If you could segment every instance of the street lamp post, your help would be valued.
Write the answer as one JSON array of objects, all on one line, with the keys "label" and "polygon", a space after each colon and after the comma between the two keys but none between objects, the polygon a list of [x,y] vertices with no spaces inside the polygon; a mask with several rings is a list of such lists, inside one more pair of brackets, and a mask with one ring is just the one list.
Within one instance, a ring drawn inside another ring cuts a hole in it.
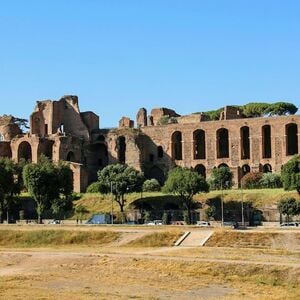
[{"label": "street lamp post", "polygon": [[113,182],[110,182],[111,192],[111,225],[115,224],[114,223],[113,218]]},{"label": "street lamp post", "polygon": [[244,210],[243,195],[243,186],[241,182],[241,202],[242,216],[242,224],[243,228],[245,226],[244,217]]}]

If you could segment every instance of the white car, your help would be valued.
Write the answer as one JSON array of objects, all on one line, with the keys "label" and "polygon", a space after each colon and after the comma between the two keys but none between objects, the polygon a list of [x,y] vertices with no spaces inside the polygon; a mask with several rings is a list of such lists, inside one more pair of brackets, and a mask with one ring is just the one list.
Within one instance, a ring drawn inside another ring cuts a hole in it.
[{"label": "white car", "polygon": [[161,220],[155,220],[148,222],[147,225],[163,225],[163,221]]},{"label": "white car", "polygon": [[282,228],[291,227],[299,227],[299,223],[295,222],[291,222],[293,223],[284,223],[280,224],[281,229]]},{"label": "white car", "polygon": [[210,227],[211,226],[209,222],[207,221],[197,221],[197,226],[202,227]]}]

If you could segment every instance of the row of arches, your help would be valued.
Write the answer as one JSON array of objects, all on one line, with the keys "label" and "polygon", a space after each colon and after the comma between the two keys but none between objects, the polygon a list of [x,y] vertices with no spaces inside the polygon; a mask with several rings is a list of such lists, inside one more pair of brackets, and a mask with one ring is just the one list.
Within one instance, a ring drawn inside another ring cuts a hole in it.
[{"label": "row of arches", "polygon": [[[194,167],[194,170],[205,178],[206,178],[206,168],[203,164],[199,164]],[[241,168],[241,173],[242,177],[248,173],[251,172],[251,169],[249,165],[248,164],[244,164]],[[266,173],[272,172],[272,166],[269,164],[265,164],[261,166],[261,172]],[[219,165],[218,168],[223,167],[229,167],[227,164],[223,163]]]},{"label": "row of arches", "polygon": [[[286,156],[297,154],[298,152],[298,126],[294,123],[290,123],[285,126],[286,152]],[[216,152],[217,158],[229,158],[229,131],[225,128],[221,128],[216,131]],[[199,129],[193,132],[193,159],[206,159],[206,134],[204,130]],[[270,125],[264,125],[261,130],[262,142],[262,158],[272,158],[272,133]],[[241,159],[250,159],[250,129],[247,125],[240,128],[240,155]],[[176,131],[171,135],[172,153],[172,158],[175,160],[183,160],[183,155],[182,147],[183,143],[182,132]]]}]

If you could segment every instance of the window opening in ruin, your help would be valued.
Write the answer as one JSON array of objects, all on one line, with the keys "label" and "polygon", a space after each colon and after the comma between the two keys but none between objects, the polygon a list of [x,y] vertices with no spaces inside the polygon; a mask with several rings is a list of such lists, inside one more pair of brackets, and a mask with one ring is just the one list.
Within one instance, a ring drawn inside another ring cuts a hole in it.
[{"label": "window opening in ruin", "polygon": [[263,158],[271,158],[271,126],[269,125],[264,125],[262,128],[262,154]]},{"label": "window opening in ruin", "polygon": [[48,135],[48,124],[45,124],[44,128],[45,132],[45,135]]},{"label": "window opening in ruin", "polygon": [[217,131],[217,158],[228,158],[229,156],[229,137],[228,130],[224,128],[222,128]]},{"label": "window opening in ruin", "polygon": [[152,162],[154,161],[154,156],[155,155],[151,154],[149,156],[149,161]]},{"label": "window opening in ruin", "polygon": [[100,168],[103,164],[103,163],[102,159],[98,159],[98,165]]},{"label": "window opening in ruin", "polygon": [[266,164],[262,166],[264,167],[262,169],[263,173],[267,173],[272,172],[272,168],[270,164]]},{"label": "window opening in ruin", "polygon": [[297,124],[292,123],[286,125],[286,155],[291,155],[298,154],[298,129]]},{"label": "window opening in ruin", "polygon": [[194,149],[194,159],[204,159],[206,158],[205,143],[205,132],[202,130],[197,130],[193,133]]},{"label": "window opening in ruin", "polygon": [[117,155],[119,163],[125,163],[126,161],[126,140],[124,136],[119,136],[117,139],[117,145],[116,143],[117,149]]},{"label": "window opening in ruin", "polygon": [[206,169],[204,165],[201,164],[197,164],[199,165],[196,165],[194,169],[197,173],[201,175],[205,178],[206,178]]},{"label": "window opening in ruin", "polygon": [[0,141],[4,141],[5,139],[4,140],[4,135],[2,134],[0,134]]},{"label": "window opening in ruin", "polygon": [[71,162],[75,162],[75,156],[73,152],[72,151],[68,152],[67,157],[67,159],[66,160]]},{"label": "window opening in ruin", "polygon": [[163,158],[163,150],[162,146],[158,146],[157,149],[157,154],[158,158]]},{"label": "window opening in ruin", "polygon": [[20,143],[18,150],[18,161],[20,161],[20,159],[23,159],[29,162],[33,161],[32,160],[32,151],[31,146],[28,142],[24,141]]},{"label": "window opening in ruin", "polygon": [[243,165],[241,169],[242,171],[242,178],[244,176],[251,171],[250,166],[246,164],[244,165]]},{"label": "window opening in ruin", "polygon": [[176,160],[182,160],[182,133],[178,131],[177,131],[172,134],[172,158]]},{"label": "window opening in ruin", "polygon": [[250,159],[250,142],[249,138],[250,138],[249,128],[248,126],[244,126],[240,129],[241,145],[241,159]]}]

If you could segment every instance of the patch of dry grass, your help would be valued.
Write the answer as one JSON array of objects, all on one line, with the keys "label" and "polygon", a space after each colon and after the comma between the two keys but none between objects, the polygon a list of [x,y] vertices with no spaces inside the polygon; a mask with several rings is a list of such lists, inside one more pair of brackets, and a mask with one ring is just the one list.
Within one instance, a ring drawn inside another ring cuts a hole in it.
[{"label": "patch of dry grass", "polygon": [[281,232],[283,233],[275,232],[245,232],[224,230],[220,230],[216,231],[206,243],[205,246],[212,247],[224,247],[247,248],[272,248],[283,249],[287,248],[291,243],[295,249],[300,249],[300,232]]},{"label": "patch of dry grass", "polygon": [[156,232],[154,233],[148,234],[142,237],[132,241],[129,243],[125,245],[128,247],[169,247],[174,245],[174,244],[179,238],[183,233],[178,230],[173,230],[171,231]]},{"label": "patch of dry grass", "polygon": [[90,246],[107,244],[112,242],[118,239],[121,233],[109,231],[84,231],[62,230],[28,230],[24,231],[8,230],[2,230],[0,237],[0,247],[14,247],[18,248],[45,247],[58,246],[75,245]]}]

